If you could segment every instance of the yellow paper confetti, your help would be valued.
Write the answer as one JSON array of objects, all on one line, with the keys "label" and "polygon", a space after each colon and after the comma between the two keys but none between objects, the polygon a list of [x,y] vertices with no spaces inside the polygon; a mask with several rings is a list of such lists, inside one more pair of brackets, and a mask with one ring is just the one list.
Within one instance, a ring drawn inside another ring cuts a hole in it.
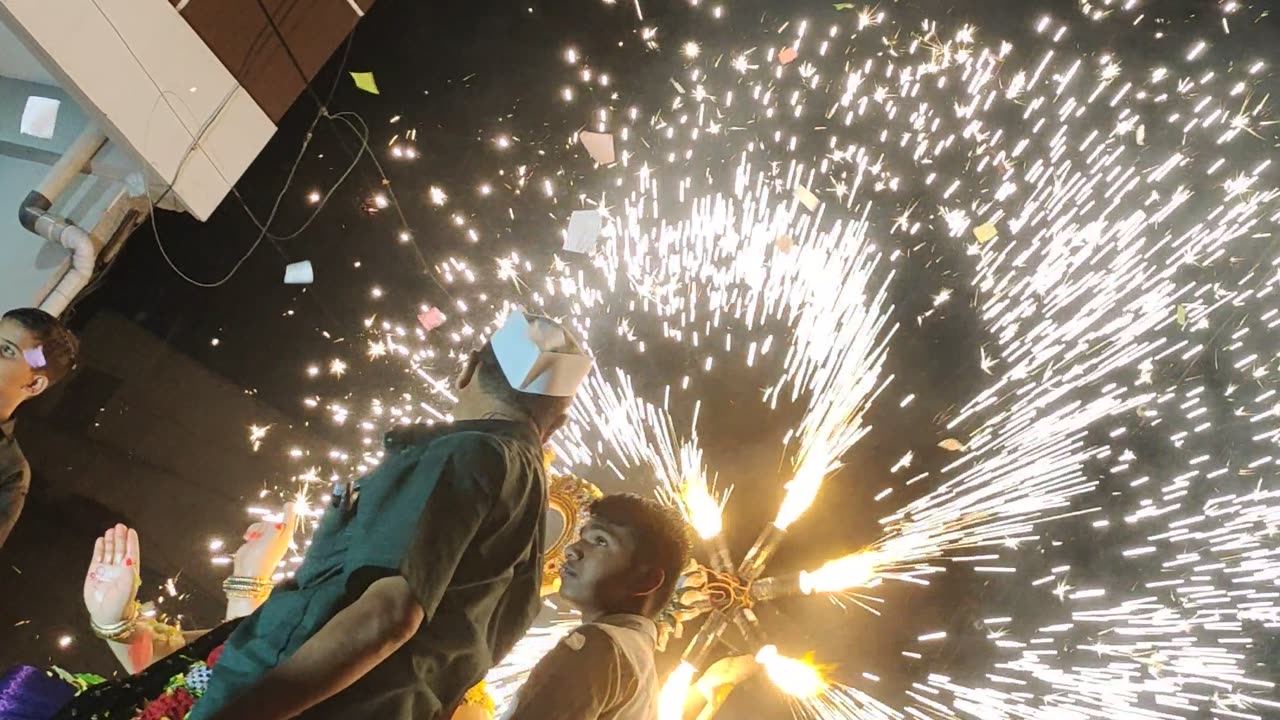
[{"label": "yellow paper confetti", "polygon": [[987,223],[976,227],[973,231],[974,236],[979,244],[984,244],[996,237],[998,233],[997,228],[992,224]]},{"label": "yellow paper confetti", "polygon": [[818,197],[807,188],[803,186],[797,185],[794,189],[794,196],[811,212],[816,211],[820,203]]},{"label": "yellow paper confetti", "polygon": [[369,72],[349,72],[356,86],[360,89],[371,94],[380,94],[373,73]]}]

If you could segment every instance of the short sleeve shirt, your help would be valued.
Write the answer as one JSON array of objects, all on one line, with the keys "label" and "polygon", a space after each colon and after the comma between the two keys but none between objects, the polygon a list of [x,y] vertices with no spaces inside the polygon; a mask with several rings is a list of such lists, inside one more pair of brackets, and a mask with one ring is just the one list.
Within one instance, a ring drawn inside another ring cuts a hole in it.
[{"label": "short sleeve shirt", "polygon": [[387,455],[377,469],[336,497],[319,525],[293,582],[279,588],[229,637],[206,692],[189,717],[199,720],[253,685],[265,673],[285,661],[334,616],[380,578],[402,574],[419,599],[426,616],[414,637],[356,683],[300,716],[304,718],[432,719],[459,700],[525,633],[538,612],[546,505],[546,480],[539,439],[529,425],[499,420],[479,420],[393,431],[386,438]]},{"label": "short sleeve shirt", "polygon": [[655,666],[657,627],[652,619],[632,614],[615,614],[602,617],[571,632],[549,653],[538,662],[500,720],[656,720],[659,691]]},{"label": "short sleeve shirt", "polygon": [[15,421],[11,419],[0,424],[0,548],[3,546],[9,534],[15,526],[24,506],[30,483],[30,468],[14,436]]}]

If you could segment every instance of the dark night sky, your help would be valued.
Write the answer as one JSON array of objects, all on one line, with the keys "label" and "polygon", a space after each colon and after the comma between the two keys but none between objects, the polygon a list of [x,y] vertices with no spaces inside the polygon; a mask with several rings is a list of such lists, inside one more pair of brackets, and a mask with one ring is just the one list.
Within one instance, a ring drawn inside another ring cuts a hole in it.
[{"label": "dark night sky", "polygon": [[[446,255],[465,253],[479,262],[513,248],[534,256],[558,247],[558,225],[532,200],[516,222],[485,224],[490,236],[480,246],[466,247],[448,219],[459,210],[485,221],[506,211],[506,200],[486,204],[470,199],[439,209],[431,207],[425,190],[435,183],[461,194],[499,165],[485,142],[500,132],[518,135],[526,148],[545,142],[554,149],[583,123],[584,102],[571,111],[554,99],[564,77],[563,48],[576,45],[617,78],[621,96],[641,102],[666,97],[677,52],[647,53],[638,39],[629,0],[609,7],[596,0],[431,3],[414,0],[380,0],[356,31],[345,70],[374,71],[382,95],[368,96],[340,77],[330,111],[355,110],[370,124],[370,145],[384,164],[421,254],[431,264]],[[301,423],[316,418],[303,412],[299,399],[310,388],[302,368],[335,356],[334,336],[356,342],[362,322],[372,311],[409,318],[418,304],[443,300],[412,248],[395,242],[401,223],[390,208],[369,216],[360,206],[381,184],[373,164],[364,159],[307,232],[283,243],[265,242],[226,284],[212,291],[191,286],[166,267],[149,226],[134,233],[100,289],[77,306],[74,324],[83,327],[96,313],[113,312],[133,319],[176,349]],[[877,536],[877,519],[888,512],[870,501],[894,460],[915,449],[919,470],[941,467],[948,457],[934,445],[945,436],[939,419],[968,399],[980,377],[976,348],[984,341],[969,303],[958,298],[923,332],[905,332],[894,342],[889,371],[908,379],[890,399],[912,391],[920,399],[905,412],[889,401],[871,410],[874,432],[845,459],[848,469],[827,485],[821,501],[798,526],[773,566],[794,568],[856,548]],[[924,628],[953,630],[933,664],[963,678],[966,666],[985,667],[974,618],[1052,599],[1048,592],[1026,596],[986,584],[961,567],[922,592],[908,586],[888,589],[882,618],[820,602],[788,601],[762,615],[785,651],[816,650],[820,658],[849,664],[850,674],[875,669],[890,686],[917,678],[923,666],[903,667],[899,651]],[[769,414],[754,398],[768,379],[723,376],[703,385],[705,395],[723,403],[719,412],[704,414],[700,431],[710,464],[735,490],[729,537],[739,554],[773,513],[781,493],[775,472],[779,435],[795,419],[790,412]],[[203,281],[222,277],[258,235],[235,197],[228,197],[207,224],[168,212],[156,218],[161,241],[182,271]],[[272,230],[287,235],[312,211],[302,197],[337,180],[357,145],[343,124],[322,119]],[[265,218],[315,114],[315,101],[303,94],[237,188],[253,213]],[[901,317],[910,324],[954,273],[959,259],[929,247],[904,265],[893,292]],[[985,37],[1019,37],[1037,15],[1023,2],[911,3],[975,22]],[[684,0],[644,1],[647,22],[662,29],[672,46],[685,37],[729,39],[748,25],[685,26]],[[1182,48],[1181,22],[1213,2],[1161,3],[1172,22],[1167,43],[1126,40],[1122,55],[1142,62]],[[775,28],[799,3],[727,2],[736,17],[769,17],[760,25]],[[385,146],[391,134],[417,128],[419,159],[411,164],[389,160]],[[280,283],[286,261],[312,260],[318,280],[305,290]],[[85,552],[65,557],[9,559],[9,563],[47,561],[80,578]],[[388,384],[376,371],[355,369],[347,379],[353,392]],[[51,655],[47,640],[24,640],[23,659],[40,664]],[[735,707],[773,700],[765,688],[741,692]],[[334,59],[312,86],[325,96],[338,69]],[[676,358],[655,371],[664,383],[684,372]],[[1116,40],[1100,31],[1079,41],[1104,49]],[[61,664],[101,662],[101,655],[55,656]],[[377,305],[367,295],[374,283],[390,291]],[[1053,532],[1068,541],[1076,528],[1065,522]],[[831,12],[830,3],[815,3],[814,16]],[[259,484],[246,478],[242,492],[249,497]],[[1063,1],[1058,13],[1065,18],[1076,3]],[[567,167],[568,178],[582,177],[582,167]],[[66,620],[36,616],[33,625]],[[1025,572],[1041,574],[1031,558]],[[233,527],[201,530],[231,534]]]}]

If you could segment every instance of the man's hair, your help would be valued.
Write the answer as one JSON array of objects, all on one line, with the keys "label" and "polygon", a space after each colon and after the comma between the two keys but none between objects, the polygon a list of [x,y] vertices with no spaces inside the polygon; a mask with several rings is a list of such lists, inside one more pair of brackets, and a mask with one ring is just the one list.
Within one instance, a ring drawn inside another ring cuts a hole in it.
[{"label": "man's hair", "polygon": [[56,384],[65,378],[77,365],[79,346],[78,340],[64,324],[56,317],[43,310],[35,308],[20,308],[5,312],[2,319],[15,321],[32,335],[41,348],[45,361],[45,366],[34,371],[46,377],[50,385]]},{"label": "man's hair", "polygon": [[608,495],[592,503],[589,509],[591,517],[628,529],[635,539],[634,562],[663,569],[665,577],[655,596],[656,603],[650,608],[656,613],[669,603],[680,575],[692,554],[692,538],[689,526],[679,511],[656,501],[633,494],[625,493]]},{"label": "man's hair", "polygon": [[[542,395],[518,391],[512,387],[506,378],[491,344],[486,343],[479,352],[479,360],[475,373],[481,389],[505,403],[525,412],[537,427],[540,433],[556,425],[569,411],[573,398]],[[576,343],[566,334],[566,349],[578,350]]]}]

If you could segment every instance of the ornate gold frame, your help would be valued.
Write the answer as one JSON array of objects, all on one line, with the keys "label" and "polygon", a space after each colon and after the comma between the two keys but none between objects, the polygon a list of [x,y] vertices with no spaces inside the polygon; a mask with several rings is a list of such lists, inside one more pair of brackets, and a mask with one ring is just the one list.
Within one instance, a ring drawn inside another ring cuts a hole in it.
[{"label": "ornate gold frame", "polygon": [[603,497],[603,493],[592,483],[572,475],[554,475],[550,476],[548,503],[549,509],[561,515],[563,522],[559,537],[545,550],[542,587],[544,595],[555,591],[558,586],[559,572],[565,558],[565,550],[579,535],[589,516],[589,508],[592,502]]}]

